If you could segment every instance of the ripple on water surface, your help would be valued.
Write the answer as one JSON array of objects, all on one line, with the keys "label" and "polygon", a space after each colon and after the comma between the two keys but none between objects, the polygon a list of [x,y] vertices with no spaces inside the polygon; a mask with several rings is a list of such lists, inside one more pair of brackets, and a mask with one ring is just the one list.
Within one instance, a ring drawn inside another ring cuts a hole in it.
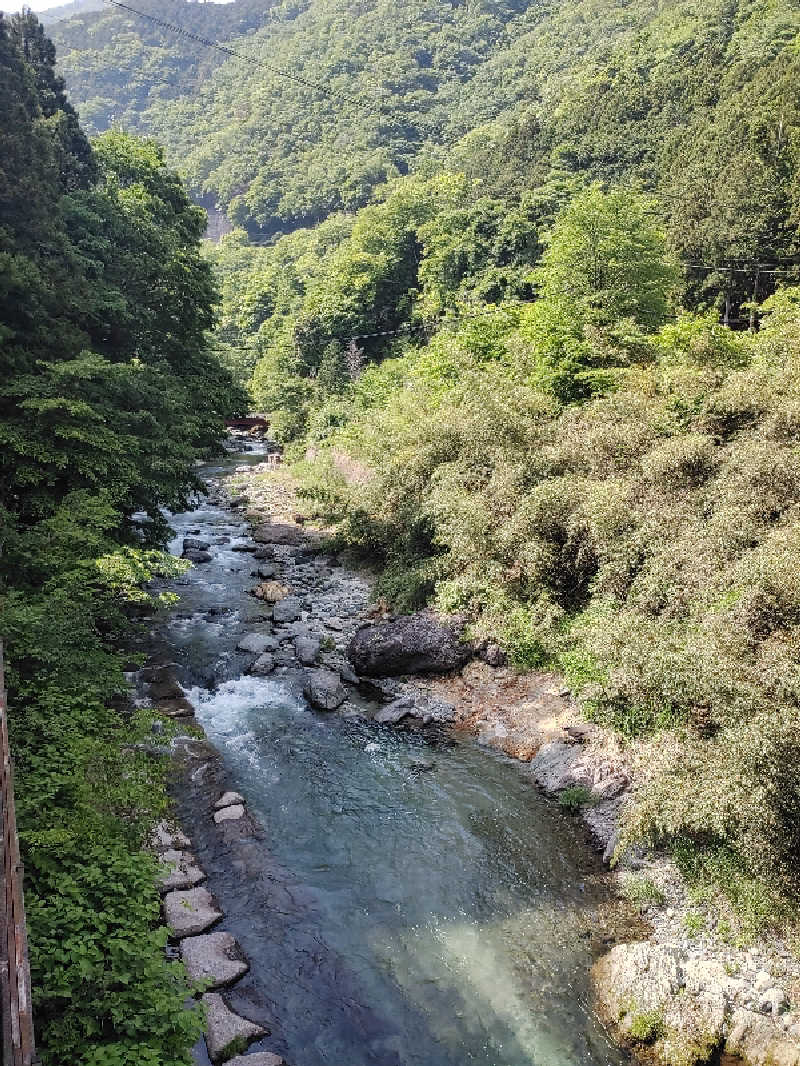
[{"label": "ripple on water surface", "polygon": [[538,796],[521,766],[467,744],[430,744],[417,737],[354,720],[312,713],[277,680],[243,677],[222,683],[216,691],[193,690],[199,719],[228,764],[233,785],[243,792],[265,830],[270,859],[302,886],[308,905],[301,925],[291,923],[278,905],[254,910],[251,899],[235,920],[236,881],[226,885],[226,906],[265,1000],[274,1005],[275,1031],[292,1066],[402,1066],[578,1066],[623,1062],[588,1008],[589,951],[585,935],[592,920],[591,892],[581,891],[590,861],[582,846],[571,841],[560,816]]}]

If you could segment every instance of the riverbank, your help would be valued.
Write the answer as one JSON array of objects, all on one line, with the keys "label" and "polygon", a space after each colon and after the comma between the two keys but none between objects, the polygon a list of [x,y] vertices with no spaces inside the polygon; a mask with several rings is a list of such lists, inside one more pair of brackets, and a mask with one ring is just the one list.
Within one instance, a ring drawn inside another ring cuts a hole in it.
[{"label": "riverbank", "polygon": [[[638,853],[625,856],[614,872],[620,914],[634,904],[649,927],[647,933],[615,945],[597,960],[594,969],[596,1004],[608,1023],[640,1052],[671,1066],[707,1061],[722,1049],[755,1065],[795,1066],[800,1060],[800,985],[796,959],[787,944],[776,938],[740,946],[730,940],[730,919],[717,901],[693,898],[673,864],[664,857]],[[436,704],[440,720],[527,764],[534,784],[579,814],[607,863],[616,847],[618,814],[636,780],[631,755],[612,734],[584,721],[560,679],[548,674],[519,675],[505,667],[474,660],[451,677],[437,680],[404,679],[377,683],[405,728],[424,728],[426,713],[417,718],[413,710]],[[280,535],[313,552],[321,547],[320,532],[307,528],[288,472],[254,468],[235,477],[232,490],[245,496],[247,516],[256,531],[266,520],[287,530]],[[331,648],[320,652],[322,668],[345,679],[351,668],[343,655],[349,639],[364,619],[388,618],[388,612],[368,607],[369,581],[365,575],[352,576],[360,591],[350,605],[359,608],[342,623],[335,596],[324,605],[312,604],[317,622],[335,621]],[[291,574],[285,576],[291,591],[308,591],[308,570],[294,588]],[[354,705],[343,713],[360,714]]]}]

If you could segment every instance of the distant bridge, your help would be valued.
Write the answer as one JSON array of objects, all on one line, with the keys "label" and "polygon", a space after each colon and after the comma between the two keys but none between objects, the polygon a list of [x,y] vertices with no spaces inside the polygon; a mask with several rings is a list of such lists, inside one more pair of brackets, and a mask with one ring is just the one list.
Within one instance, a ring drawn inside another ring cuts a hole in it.
[{"label": "distant bridge", "polygon": [[244,417],[235,419],[227,420],[225,424],[227,429],[232,430],[237,430],[249,432],[255,429],[260,431],[266,434],[270,424],[268,419],[262,415],[255,414]]}]

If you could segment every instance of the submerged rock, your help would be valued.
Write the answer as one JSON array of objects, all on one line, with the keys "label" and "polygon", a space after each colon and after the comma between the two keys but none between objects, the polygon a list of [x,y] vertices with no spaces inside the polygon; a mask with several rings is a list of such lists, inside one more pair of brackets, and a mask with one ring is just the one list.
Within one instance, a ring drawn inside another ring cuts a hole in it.
[{"label": "submerged rock", "polygon": [[354,635],[347,648],[347,655],[357,673],[367,677],[379,677],[421,673],[446,673],[462,667],[472,656],[472,647],[460,639],[464,628],[459,622],[441,622],[432,612],[425,611],[390,621],[360,628]]},{"label": "submerged rock", "polygon": [[346,693],[339,674],[333,671],[321,669],[308,671],[303,688],[303,692],[310,704],[319,710],[332,711],[337,709],[345,701]]},{"label": "submerged rock", "polygon": [[256,655],[261,655],[269,649],[272,649],[275,645],[275,641],[272,635],[253,632],[246,635],[237,643],[236,650],[250,653]]},{"label": "submerged rock", "polygon": [[215,1065],[228,1059],[231,1052],[237,1052],[259,1038],[268,1034],[266,1029],[234,1013],[226,1004],[221,994],[212,992],[202,995],[202,1001],[206,1009],[206,1042],[210,1058]]}]

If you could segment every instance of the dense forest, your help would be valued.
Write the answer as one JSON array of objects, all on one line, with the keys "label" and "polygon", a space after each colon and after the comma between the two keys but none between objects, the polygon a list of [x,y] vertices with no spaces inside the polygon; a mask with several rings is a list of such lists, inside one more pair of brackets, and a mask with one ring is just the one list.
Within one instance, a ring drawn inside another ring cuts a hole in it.
[{"label": "dense forest", "polygon": [[224,419],[244,398],[205,344],[216,298],[212,273],[199,248],[205,222],[156,145],[114,131],[90,145],[54,69],[55,50],[32,15],[0,20],[0,493],[0,628],[5,644],[19,826],[24,865],[37,1037],[44,1064],[183,1064],[200,1027],[197,1015],[184,1009],[188,985],[165,958],[154,858],[142,850],[155,818],[167,806],[162,767],[138,745],[150,735],[150,719],[126,704],[121,647],[138,614],[156,606],[144,586],[153,575],[175,573],[176,561],[160,550],[166,531],[162,508],[180,506],[197,488],[193,460],[220,448]]},{"label": "dense forest", "polygon": [[[800,888],[800,178],[800,11],[790,0],[461,2],[307,0],[220,5],[133,0],[150,19],[112,6],[53,24],[61,71],[93,142],[89,145],[55,71],[53,50],[32,18],[2,23],[0,71],[12,121],[0,130],[0,351],[8,369],[1,384],[4,628],[16,662],[12,685],[32,755],[19,769],[31,797],[24,836],[31,873],[33,935],[40,938],[38,1012],[50,1021],[44,1049],[68,1042],[74,1063],[141,1062],[181,1062],[191,1016],[178,1012],[181,988],[149,947],[148,861],[136,852],[147,817],[132,826],[114,812],[141,797],[101,796],[87,786],[138,723],[121,724],[108,708],[122,681],[108,646],[146,574],[162,568],[160,507],[178,505],[192,489],[191,459],[218,444],[222,414],[248,402],[267,413],[316,513],[335,526],[340,541],[380,566],[379,595],[400,611],[427,605],[468,616],[475,637],[498,639],[519,670],[547,667],[563,675],[588,716],[616,731],[640,769],[620,843],[667,847],[697,891],[727,896],[736,938],[791,921]],[[107,908],[116,936],[136,939],[136,982],[103,970],[100,949],[83,959],[60,942],[89,938],[92,893],[114,863],[121,894],[143,900],[141,914]],[[238,228],[200,255],[204,219],[169,166],[179,166],[193,200],[220,207]],[[110,1014],[95,1032],[71,990],[92,980]],[[121,1038],[110,1016],[140,995],[140,1029]],[[114,1059],[76,1050],[82,1037],[116,1047]],[[143,773],[113,787],[159,796]],[[40,904],[57,881],[68,902],[59,910]],[[155,1000],[163,1025],[142,1036]],[[197,37],[224,43],[236,56],[207,47]]]}]

